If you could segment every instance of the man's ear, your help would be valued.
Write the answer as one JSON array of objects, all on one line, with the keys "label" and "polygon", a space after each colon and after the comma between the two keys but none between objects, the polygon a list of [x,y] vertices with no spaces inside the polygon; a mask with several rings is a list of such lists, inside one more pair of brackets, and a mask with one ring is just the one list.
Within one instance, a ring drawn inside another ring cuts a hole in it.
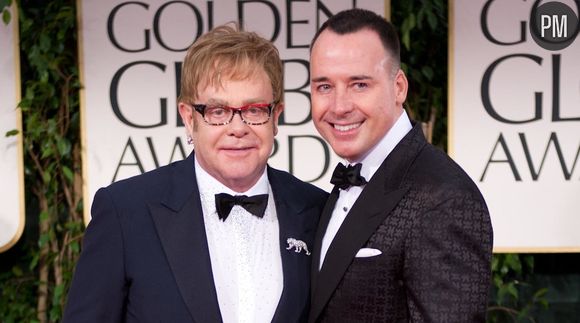
[{"label": "man's ear", "polygon": [[280,103],[278,103],[272,112],[273,126],[274,136],[276,136],[278,132],[278,125],[279,117],[283,111],[284,109],[284,103],[282,102]]},{"label": "man's ear", "polygon": [[397,106],[402,106],[405,101],[407,96],[408,86],[408,81],[405,74],[403,70],[399,69],[396,75],[394,80],[395,94],[395,102]]},{"label": "man's ear", "polygon": [[195,132],[196,128],[194,124],[194,114],[193,107],[189,105],[182,102],[179,102],[178,106],[178,110],[181,117],[182,121],[186,128],[188,134],[193,137],[193,133]]}]

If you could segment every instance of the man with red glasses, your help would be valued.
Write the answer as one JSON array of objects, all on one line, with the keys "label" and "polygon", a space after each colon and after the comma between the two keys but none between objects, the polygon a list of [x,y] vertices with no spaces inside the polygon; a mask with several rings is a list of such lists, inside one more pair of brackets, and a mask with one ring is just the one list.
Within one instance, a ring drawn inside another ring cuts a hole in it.
[{"label": "man with red glasses", "polygon": [[185,160],[112,185],[97,192],[92,209],[92,220],[86,231],[82,254],[76,269],[64,317],[65,322],[298,322],[306,321],[309,305],[309,284],[310,252],[319,215],[327,196],[325,192],[290,175],[266,166],[272,150],[279,117],[283,109],[283,87],[282,66],[276,47],[254,33],[239,31],[233,26],[220,26],[199,38],[188,51],[183,64],[179,111],[186,128],[189,142],[194,145],[194,152]]}]

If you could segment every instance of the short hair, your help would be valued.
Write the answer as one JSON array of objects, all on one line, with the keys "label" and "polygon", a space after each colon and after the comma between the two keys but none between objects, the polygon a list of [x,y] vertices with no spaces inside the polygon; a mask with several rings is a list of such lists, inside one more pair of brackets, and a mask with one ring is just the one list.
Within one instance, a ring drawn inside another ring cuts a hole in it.
[{"label": "short hair", "polygon": [[355,8],[342,11],[330,17],[319,29],[315,35],[311,43],[311,50],[319,36],[324,30],[328,29],[339,35],[343,35],[357,32],[361,30],[366,29],[373,31],[378,35],[387,53],[391,56],[393,64],[392,67],[395,73],[400,67],[400,44],[396,29],[393,25],[382,17],[371,11],[359,8]]},{"label": "short hair", "polygon": [[183,62],[181,76],[181,86],[178,102],[193,103],[199,96],[198,90],[200,86],[220,86],[223,79],[227,77],[236,80],[243,80],[251,76],[260,69],[264,70],[270,80],[272,87],[274,102],[281,102],[283,98],[283,68],[277,48],[269,41],[252,32],[242,31],[236,23],[229,23],[215,28],[198,38],[189,48]]}]

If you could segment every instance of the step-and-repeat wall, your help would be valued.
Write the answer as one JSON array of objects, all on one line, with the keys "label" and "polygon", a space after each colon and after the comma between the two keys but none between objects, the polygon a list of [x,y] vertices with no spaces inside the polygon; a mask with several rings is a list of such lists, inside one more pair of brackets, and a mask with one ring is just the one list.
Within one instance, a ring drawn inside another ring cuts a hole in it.
[{"label": "step-and-repeat wall", "polygon": [[203,33],[215,26],[232,21],[239,22],[245,30],[254,31],[275,43],[283,60],[285,76],[285,109],[281,118],[275,148],[269,162],[271,166],[289,171],[301,179],[327,189],[331,188],[329,181],[332,172],[339,159],[319,135],[311,122],[309,84],[309,44],[318,27],[332,14],[354,6],[371,10],[385,16],[385,2],[373,0],[267,1],[109,1],[81,1],[80,45],[82,82],[84,89],[82,96],[83,122],[86,220],[93,196],[97,189],[118,180],[145,172],[187,156],[192,148],[186,144],[185,129],[178,114],[176,98],[178,94],[181,64],[187,48]]},{"label": "step-and-repeat wall", "polygon": [[[479,186],[488,203],[494,228],[495,252],[551,252],[580,251],[580,67],[580,42],[578,38],[578,1],[510,1],[494,0],[458,1],[450,1],[449,48],[449,152]],[[285,109],[270,164],[328,190],[332,169],[339,159],[317,133],[311,121],[308,68],[309,44],[319,25],[335,12],[355,6],[370,9],[384,16],[387,7],[383,1],[367,0],[272,1],[258,0],[217,1],[79,1],[79,48],[83,89],[81,96],[86,221],[95,190],[115,181],[145,172],[187,156],[192,149],[186,144],[185,131],[176,109],[181,64],[186,49],[200,35],[218,24],[235,21],[273,41],[280,50],[285,69]],[[18,55],[14,15],[11,25],[0,27],[0,101],[0,204],[0,251],[6,250],[19,238],[24,225],[21,139],[17,136],[5,137],[6,132],[20,128],[19,112],[16,108],[19,96]]]},{"label": "step-and-repeat wall", "polygon": [[579,1],[515,1],[489,0],[465,1],[450,1],[450,68],[449,153],[470,175],[480,188],[487,201],[493,219],[495,251],[553,252],[580,251],[580,44],[577,36]]}]

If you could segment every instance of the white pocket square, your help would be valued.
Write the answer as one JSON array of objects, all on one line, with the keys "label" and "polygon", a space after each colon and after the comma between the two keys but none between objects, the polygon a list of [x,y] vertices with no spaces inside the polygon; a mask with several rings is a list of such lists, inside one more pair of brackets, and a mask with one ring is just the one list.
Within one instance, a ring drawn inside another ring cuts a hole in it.
[{"label": "white pocket square", "polygon": [[357,258],[361,258],[377,256],[383,253],[380,250],[371,248],[361,248],[357,253],[355,257]]}]

